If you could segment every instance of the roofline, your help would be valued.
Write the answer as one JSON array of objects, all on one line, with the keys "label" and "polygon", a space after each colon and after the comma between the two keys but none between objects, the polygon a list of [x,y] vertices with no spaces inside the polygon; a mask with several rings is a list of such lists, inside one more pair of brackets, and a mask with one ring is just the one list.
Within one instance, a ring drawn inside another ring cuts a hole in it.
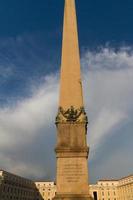
[{"label": "roofline", "polygon": [[13,173],[11,172],[6,171],[2,169],[0,169],[0,171],[4,173],[4,172],[17,177],[20,178],[24,179],[28,181],[30,181],[34,183],[34,181],[32,180],[21,176]]},{"label": "roofline", "polygon": [[119,181],[119,179],[99,179],[101,180],[97,180],[100,181]]},{"label": "roofline", "polygon": [[120,180],[128,178],[133,176],[133,174],[130,174],[130,175],[123,177],[119,179],[101,179],[96,182],[101,181],[120,181]]},{"label": "roofline", "polygon": [[49,181],[43,180],[45,181],[41,180],[35,180],[32,182],[37,183],[52,183],[56,184],[56,182],[54,181]]},{"label": "roofline", "polygon": [[34,182],[53,182],[55,181],[51,181],[41,180],[34,180]]},{"label": "roofline", "polygon": [[130,174],[130,175],[120,178],[119,180],[125,179],[133,176],[133,174]]}]

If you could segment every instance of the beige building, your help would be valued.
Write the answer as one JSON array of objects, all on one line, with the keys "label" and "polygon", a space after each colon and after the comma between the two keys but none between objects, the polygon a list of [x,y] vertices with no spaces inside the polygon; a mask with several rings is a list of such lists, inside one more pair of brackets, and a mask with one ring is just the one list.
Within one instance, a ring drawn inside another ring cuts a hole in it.
[{"label": "beige building", "polygon": [[33,181],[26,179],[16,175],[10,173],[2,170],[0,170],[0,200],[35,200],[35,185]]},{"label": "beige building", "polygon": [[[89,188],[90,194],[92,198],[92,200],[133,200],[133,175],[129,175],[131,176],[128,176],[118,180],[100,180],[95,184],[88,186]],[[56,193],[56,186],[54,182],[35,182],[37,188],[39,192],[39,193],[43,200],[52,200]],[[36,200],[41,200],[37,197],[36,195]]]},{"label": "beige building", "polygon": [[129,175],[131,176],[128,176],[118,180],[100,180],[94,185],[90,185],[89,187],[90,193],[92,197],[92,199],[97,200],[133,200],[133,175]]},{"label": "beige building", "polygon": [[92,196],[94,200],[118,200],[118,189],[117,191],[118,181],[116,180],[99,180],[96,185],[90,185],[90,190],[91,196]]},{"label": "beige building", "polygon": [[35,182],[36,187],[38,191],[37,190],[36,196],[36,200],[42,200],[40,199],[48,200],[52,200],[56,193],[56,186],[54,182],[49,182],[37,181],[39,182]]},{"label": "beige building", "polygon": [[118,193],[119,195],[118,200],[133,200],[133,175],[131,175],[126,177],[125,177],[119,180],[118,189]]}]

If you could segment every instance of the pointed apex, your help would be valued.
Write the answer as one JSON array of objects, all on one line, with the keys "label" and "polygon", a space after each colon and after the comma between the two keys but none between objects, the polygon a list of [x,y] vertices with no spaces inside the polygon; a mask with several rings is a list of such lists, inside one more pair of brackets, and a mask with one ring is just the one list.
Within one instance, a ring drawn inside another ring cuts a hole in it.
[{"label": "pointed apex", "polygon": [[79,46],[78,41],[77,23],[75,5],[75,0],[65,0],[64,21],[63,34],[62,51],[61,72],[61,78],[60,99],[59,106],[65,109],[69,108],[73,105],[76,109],[77,108],[83,107],[82,84],[81,82],[80,67]]}]

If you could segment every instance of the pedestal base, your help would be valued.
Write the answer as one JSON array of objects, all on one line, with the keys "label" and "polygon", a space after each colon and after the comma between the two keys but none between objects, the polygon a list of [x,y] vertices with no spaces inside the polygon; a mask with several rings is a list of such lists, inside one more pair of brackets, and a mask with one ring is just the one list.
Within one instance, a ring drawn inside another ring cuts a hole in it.
[{"label": "pedestal base", "polygon": [[55,200],[92,200],[92,197],[88,195],[73,194],[56,194],[56,196],[52,199]]}]

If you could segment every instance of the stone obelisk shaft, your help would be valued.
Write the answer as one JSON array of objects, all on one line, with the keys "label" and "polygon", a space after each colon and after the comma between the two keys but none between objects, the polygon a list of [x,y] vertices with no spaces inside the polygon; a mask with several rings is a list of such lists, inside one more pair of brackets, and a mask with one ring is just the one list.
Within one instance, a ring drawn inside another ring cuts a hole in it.
[{"label": "stone obelisk shaft", "polygon": [[61,72],[60,93],[60,103],[59,101],[60,106],[64,108],[65,109],[71,106],[78,108],[83,106],[82,86],[81,82],[80,67],[79,48],[78,41],[77,22],[76,18],[75,1],[76,0],[66,0],[65,2],[64,21],[63,36],[62,51]]},{"label": "stone obelisk shaft", "polygon": [[57,189],[57,193],[54,200],[89,200],[90,198],[89,194],[88,179],[88,160],[87,162],[88,154],[88,149],[86,140],[87,128],[87,117],[84,108],[83,103],[82,86],[81,82],[79,50],[78,39],[77,26],[75,4],[75,0],[65,0],[64,21],[63,36],[62,51],[61,72],[60,91],[59,106],[59,110],[56,118],[57,134],[57,145],[55,149],[56,153],[57,161],[57,175],[56,179]]}]

